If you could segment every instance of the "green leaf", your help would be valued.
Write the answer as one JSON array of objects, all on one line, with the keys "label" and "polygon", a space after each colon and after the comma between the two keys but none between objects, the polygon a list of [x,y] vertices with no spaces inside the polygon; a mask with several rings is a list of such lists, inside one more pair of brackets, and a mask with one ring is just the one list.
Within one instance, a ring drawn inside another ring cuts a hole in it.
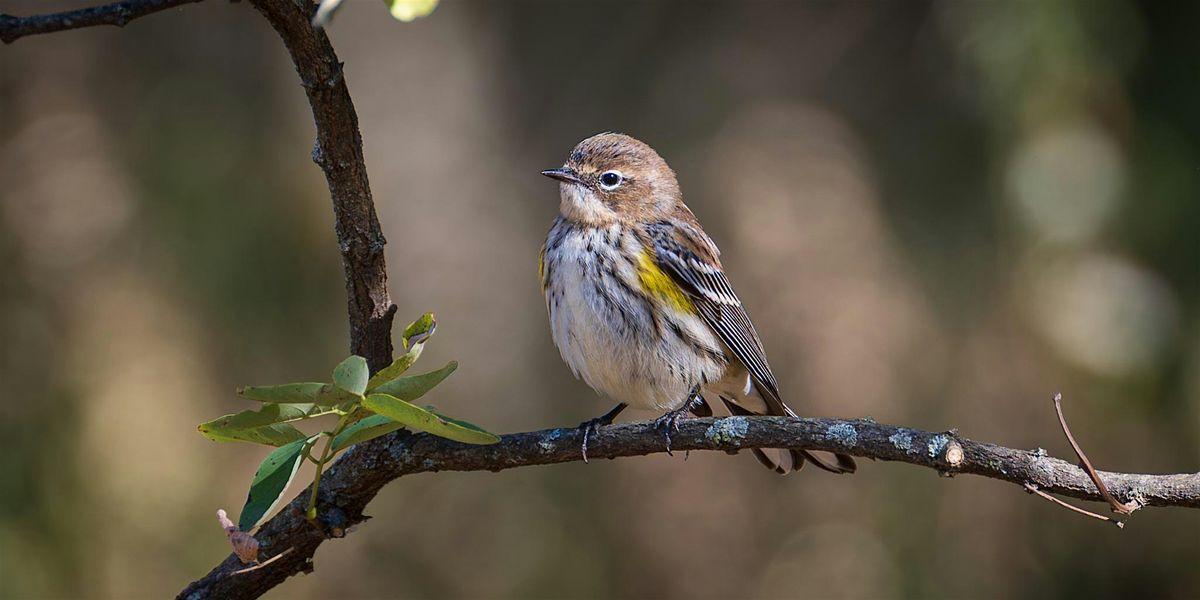
[{"label": "green leaf", "polygon": [[331,406],[357,400],[358,396],[331,384],[321,383],[293,383],[273,386],[250,386],[239,389],[237,394],[248,399],[270,403],[311,403],[323,406]]},{"label": "green leaf", "polygon": [[419,375],[402,377],[386,383],[373,390],[373,393],[387,394],[408,402],[418,399],[449,376],[458,366],[457,361],[450,361],[446,366],[435,371]]},{"label": "green leaf", "polygon": [[333,412],[329,409],[311,404],[266,404],[262,409],[255,411],[249,410],[223,416],[198,426],[199,432],[210,439],[218,442],[244,441],[275,446],[281,446],[308,436],[286,423],[290,422],[310,418]]},{"label": "green leaf", "polygon": [[423,348],[423,344],[417,344],[416,346],[394,361],[388,366],[378,372],[367,382],[367,390],[373,390],[386,383],[395,379],[401,375],[417,361]]},{"label": "green leaf", "polygon": [[493,440],[486,443],[496,443],[500,441],[499,437],[471,423],[461,420],[449,417],[435,410],[431,407],[425,407],[431,412],[449,424],[453,425],[477,432],[486,436]]},{"label": "green leaf", "polygon": [[383,0],[389,6],[389,11],[394,18],[403,22],[411,22],[417,18],[426,16],[431,13],[438,4],[438,0]]},{"label": "green leaf", "polygon": [[499,441],[498,437],[475,426],[451,419],[447,419],[437,414],[385,393],[377,393],[367,396],[362,405],[369,410],[389,418],[403,425],[449,439],[470,444],[493,444]]},{"label": "green leaf", "polygon": [[336,452],[355,444],[363,442],[386,434],[404,427],[404,425],[392,419],[380,414],[373,414],[360,420],[345,428],[333,441],[332,451]]},{"label": "green leaf", "polygon": [[365,358],[353,354],[336,366],[333,372],[333,380],[335,385],[347,392],[357,395],[363,394],[366,390],[369,377],[369,370]]},{"label": "green leaf", "polygon": [[256,473],[250,487],[249,493],[239,519],[239,528],[243,531],[250,531],[275,509],[302,462],[304,451],[320,434],[294,441],[275,450],[264,459]]},{"label": "green leaf", "polygon": [[403,333],[402,343],[407,352],[398,358],[389,365],[375,374],[368,382],[367,389],[372,390],[400,376],[418,360],[426,343],[436,330],[436,322],[431,312],[427,313],[419,319],[408,325]]},{"label": "green leaf", "polygon": [[302,432],[288,424],[284,423],[263,425],[258,427],[241,429],[226,427],[221,421],[238,415],[227,415],[219,419],[202,424],[198,428],[201,434],[214,441],[223,442],[243,441],[272,446],[281,446],[307,436]]},{"label": "green leaf", "polygon": [[421,317],[407,326],[402,334],[402,343],[406,349],[410,349],[413,343],[423,343],[434,334],[437,325],[433,313],[426,313]]}]

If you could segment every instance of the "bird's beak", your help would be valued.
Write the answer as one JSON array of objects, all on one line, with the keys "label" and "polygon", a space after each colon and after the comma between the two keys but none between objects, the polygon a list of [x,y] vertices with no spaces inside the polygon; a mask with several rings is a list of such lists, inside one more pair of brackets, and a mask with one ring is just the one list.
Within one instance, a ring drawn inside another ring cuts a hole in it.
[{"label": "bird's beak", "polygon": [[541,174],[550,178],[569,183],[580,183],[580,180],[574,170],[566,167],[558,168],[543,170]]}]

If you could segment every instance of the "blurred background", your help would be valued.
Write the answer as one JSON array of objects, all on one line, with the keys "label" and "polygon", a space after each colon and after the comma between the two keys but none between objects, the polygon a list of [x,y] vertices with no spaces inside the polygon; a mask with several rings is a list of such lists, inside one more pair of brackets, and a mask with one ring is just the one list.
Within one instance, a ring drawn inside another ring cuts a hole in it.
[{"label": "blurred background", "polygon": [[[427,369],[457,358],[462,368],[428,398],[446,411],[501,433],[578,424],[611,406],[571,376],[550,341],[535,259],[557,207],[557,187],[537,171],[560,164],[576,141],[601,130],[625,131],[650,143],[676,168],[687,200],[723,251],[725,264],[756,322],[789,403],[803,414],[873,418],[1070,457],[1049,400],[1060,391],[1076,435],[1100,469],[1190,473],[1200,469],[1200,58],[1194,31],[1200,3],[1048,2],[491,2],[445,1],[430,17],[406,25],[390,19],[380,1],[347,1],[329,28],[359,113],[400,325],[432,309],[441,325],[422,362]],[[169,597],[229,554],[213,511],[240,508],[263,447],[208,442],[196,424],[249,406],[233,394],[238,385],[322,379],[348,348],[343,286],[325,180],[309,156],[315,131],[291,62],[272,30],[248,4],[211,1],[138,19],[123,30],[100,28],[25,38],[0,51],[0,445],[0,597]],[[1200,511],[1158,508],[1137,513],[1124,531],[1066,512],[1009,484],[868,460],[852,478],[807,471],[785,479],[768,474],[749,456],[695,453],[483,473],[420,475],[393,482],[368,508],[374,520],[317,552],[315,574],[289,579],[268,597],[674,598],[1197,597]],[[97,3],[0,0],[0,13],[30,14]]]}]

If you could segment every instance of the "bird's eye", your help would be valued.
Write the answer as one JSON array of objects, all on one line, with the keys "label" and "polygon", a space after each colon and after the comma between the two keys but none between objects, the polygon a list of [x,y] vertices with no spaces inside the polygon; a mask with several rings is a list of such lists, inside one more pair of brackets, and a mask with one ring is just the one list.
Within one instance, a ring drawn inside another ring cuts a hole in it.
[{"label": "bird's eye", "polygon": [[620,172],[613,170],[602,173],[599,179],[600,187],[607,191],[611,191],[617,188],[624,181],[624,177]]}]

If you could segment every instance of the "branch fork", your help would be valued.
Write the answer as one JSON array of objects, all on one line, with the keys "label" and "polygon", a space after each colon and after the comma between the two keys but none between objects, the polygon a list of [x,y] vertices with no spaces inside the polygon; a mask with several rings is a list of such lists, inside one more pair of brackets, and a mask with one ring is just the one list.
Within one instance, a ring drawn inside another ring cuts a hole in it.
[{"label": "branch fork", "polygon": [[[1142,508],[1143,504],[1136,499],[1123,503],[1117,500],[1112,494],[1074,437],[1066,421],[1062,408],[1062,393],[1056,393],[1052,400],[1061,429],[1079,460],[1078,467],[1085,471],[1102,499],[1109,504],[1112,512],[1125,516],[1130,516],[1135,511]],[[1112,518],[1069,504],[1042,491],[1033,483],[1027,482],[1023,485],[1029,493],[1037,495],[1075,512],[1100,520],[1110,522],[1122,529],[1126,521]]]}]

